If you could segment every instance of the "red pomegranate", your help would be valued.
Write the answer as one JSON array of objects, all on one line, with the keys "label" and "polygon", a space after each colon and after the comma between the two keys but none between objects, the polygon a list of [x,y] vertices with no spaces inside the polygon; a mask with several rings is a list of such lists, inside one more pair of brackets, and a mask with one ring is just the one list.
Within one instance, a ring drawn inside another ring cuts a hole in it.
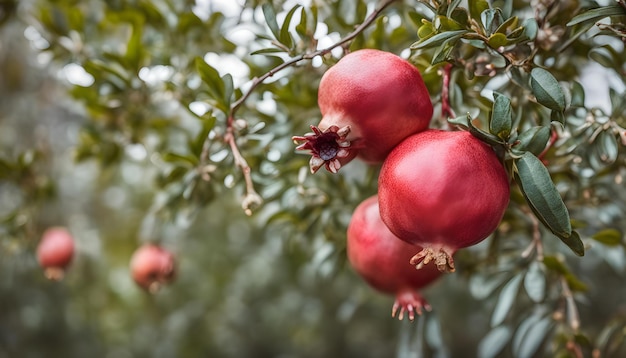
[{"label": "red pomegranate", "polygon": [[357,156],[364,161],[373,163],[382,162],[387,155],[397,144],[410,135],[428,129],[433,110],[428,91],[417,68],[397,55],[387,52],[371,49],[364,49],[347,54],[324,74],[319,85],[318,102],[322,117],[318,126],[311,126],[313,133],[292,138],[301,143],[296,150],[309,150],[312,156],[309,167],[315,172],[324,165],[328,171],[335,173],[345,164]]},{"label": "red pomegranate", "polygon": [[53,280],[59,280],[63,278],[65,270],[72,260],[75,248],[73,237],[65,227],[50,227],[43,234],[36,253],[39,264],[44,268],[46,277]]},{"label": "red pomegranate", "polygon": [[379,191],[380,213],[382,220],[394,234],[403,240],[424,247],[409,261],[419,269],[432,260],[441,271],[450,272],[454,271],[453,255],[458,249],[474,245],[488,237],[499,225],[509,202],[509,177],[493,149],[468,132],[454,131],[429,130],[409,137],[396,147],[384,162],[379,177]]},{"label": "red pomegranate", "polygon": [[173,280],[175,273],[175,260],[173,254],[160,246],[153,244],[144,244],[134,252],[130,262],[130,268],[133,279],[138,285],[152,293],[157,292],[163,284],[168,283]]},{"label": "red pomegranate", "polygon": [[410,320],[414,319],[416,313],[421,315],[422,309],[430,310],[430,306],[420,294],[418,290],[423,288],[441,276],[441,272],[431,265],[419,271],[409,264],[409,260],[420,247],[406,243],[393,235],[381,220],[379,213],[378,197],[374,196],[362,202],[354,212],[347,231],[347,253],[350,264],[360,276],[374,288],[388,294],[395,295],[396,299],[392,311],[392,317],[399,311],[398,317],[401,321],[406,311]]}]

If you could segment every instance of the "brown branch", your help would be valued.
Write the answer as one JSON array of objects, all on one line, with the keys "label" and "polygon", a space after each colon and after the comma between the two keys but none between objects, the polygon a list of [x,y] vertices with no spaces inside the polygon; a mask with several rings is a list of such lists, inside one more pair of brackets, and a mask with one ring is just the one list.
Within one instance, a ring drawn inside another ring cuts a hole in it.
[{"label": "brown branch", "polygon": [[[251,175],[251,169],[244,157],[242,156],[236,141],[235,131],[234,130],[235,114],[249,97],[256,88],[266,80],[282,70],[295,65],[301,61],[312,59],[317,56],[322,56],[328,53],[337,47],[346,45],[355,38],[374,22],[383,10],[396,0],[384,0],[379,7],[372,12],[365,20],[350,33],[336,43],[323,49],[299,55],[273,68],[266,73],[259,77],[254,78],[248,91],[244,94],[231,105],[227,118],[226,129],[224,140],[229,145],[234,158],[235,163],[242,171],[246,185],[246,194],[242,203],[242,207],[247,215],[251,215],[253,209],[262,203],[262,198],[255,190]],[[207,159],[209,146],[207,145],[209,138],[207,137],[203,146],[203,150],[200,158]]]},{"label": "brown branch", "polygon": [[299,55],[275,67],[260,77],[255,77],[250,87],[246,93],[236,101],[232,105],[229,113],[229,117],[233,117],[242,104],[245,102],[255,89],[267,79],[284,69],[292,66],[303,60],[307,60],[312,59],[317,56],[322,56],[328,53],[337,47],[342,46],[355,38],[374,22],[381,12],[396,0],[386,0],[381,3],[380,7],[374,10],[360,25],[356,27],[354,31],[350,33],[338,42],[328,47],[312,52]]}]

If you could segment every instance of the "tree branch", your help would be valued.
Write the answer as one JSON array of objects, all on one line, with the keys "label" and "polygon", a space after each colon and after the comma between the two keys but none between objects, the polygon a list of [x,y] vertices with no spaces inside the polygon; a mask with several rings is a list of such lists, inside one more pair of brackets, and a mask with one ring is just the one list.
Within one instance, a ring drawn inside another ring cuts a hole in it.
[{"label": "tree branch", "polygon": [[[234,158],[235,163],[242,171],[246,185],[246,195],[242,203],[242,207],[247,215],[251,215],[253,209],[262,203],[262,198],[255,190],[251,175],[251,169],[244,157],[242,156],[237,144],[234,128],[235,116],[236,113],[256,88],[266,80],[282,70],[295,65],[301,61],[313,59],[317,56],[322,56],[328,53],[337,47],[345,45],[355,38],[374,22],[383,10],[396,0],[384,0],[377,9],[376,9],[358,26],[354,30],[339,41],[325,48],[297,56],[273,68],[266,73],[259,77],[254,78],[250,87],[247,92],[234,102],[232,104],[228,113],[224,141],[229,145]],[[200,158],[207,158],[209,146],[207,144],[209,140],[207,136]]]}]

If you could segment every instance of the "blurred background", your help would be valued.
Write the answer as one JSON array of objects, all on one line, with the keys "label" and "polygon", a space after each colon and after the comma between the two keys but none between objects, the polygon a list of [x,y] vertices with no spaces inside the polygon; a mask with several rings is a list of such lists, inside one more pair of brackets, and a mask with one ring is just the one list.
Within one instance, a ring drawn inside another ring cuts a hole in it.
[{"label": "blurred background", "polygon": [[[354,161],[349,170],[336,177],[320,172],[315,178],[307,174],[307,157],[294,154],[290,136],[303,133],[320,118],[315,104],[317,83],[328,63],[317,60],[279,74],[257,89],[239,114],[247,121],[239,139],[265,205],[250,217],[242,211],[243,179],[223,141],[211,141],[210,158],[216,169],[209,181],[200,180],[192,169],[199,155],[197,138],[223,135],[224,115],[214,111],[192,61],[199,56],[223,74],[232,73],[237,95],[256,77],[281,62],[280,58],[246,55],[263,47],[265,39],[254,34],[267,33],[260,5],[254,1],[72,1],[0,0],[0,357],[424,357],[491,356],[486,346],[511,345],[498,356],[551,356],[575,337],[583,347],[599,347],[614,358],[624,354],[626,274],[622,234],[626,195],[621,179],[626,173],[622,146],[613,164],[597,168],[585,180],[561,183],[559,189],[572,190],[568,203],[574,218],[586,225],[585,238],[606,227],[619,229],[617,246],[609,233],[607,243],[585,240],[588,250],[584,259],[575,258],[558,240],[546,238],[545,251],[565,263],[559,275],[546,273],[545,298],[536,303],[522,291],[501,290],[518,272],[527,273],[528,262],[518,258],[531,236],[530,224],[513,208],[499,237],[458,253],[458,272],[444,277],[422,292],[434,309],[411,323],[390,318],[393,298],[373,291],[350,269],[345,256],[345,228],[357,203],[376,192],[376,169]],[[144,242],[158,242],[177,256],[177,279],[152,296],[133,283],[128,265],[133,251]],[[302,3],[307,10],[319,4],[320,24],[314,33],[320,44],[334,42],[355,26],[376,3],[364,1],[308,2],[274,2],[283,20],[287,9]],[[50,226],[66,226],[75,237],[77,252],[65,279],[59,282],[46,280],[33,254],[43,231]],[[406,54],[419,28],[408,20],[408,9],[421,13],[418,3],[392,7],[380,33],[367,32],[357,44]],[[567,273],[573,288],[582,329],[572,333],[561,283]],[[434,94],[440,89],[438,72],[423,73]],[[468,90],[466,106],[477,108],[481,95]],[[502,323],[492,328],[494,309],[505,313]],[[477,85],[459,80],[459,90]],[[516,9],[529,4],[515,1]]]}]

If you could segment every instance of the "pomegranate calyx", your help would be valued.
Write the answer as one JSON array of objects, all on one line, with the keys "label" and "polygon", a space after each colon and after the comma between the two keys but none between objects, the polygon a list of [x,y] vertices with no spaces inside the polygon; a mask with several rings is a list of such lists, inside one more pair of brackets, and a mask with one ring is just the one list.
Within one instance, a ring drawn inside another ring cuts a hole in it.
[{"label": "pomegranate calyx", "polygon": [[317,126],[311,125],[312,133],[308,133],[303,136],[293,136],[292,139],[296,142],[303,142],[296,147],[296,150],[308,150],[312,156],[309,164],[311,172],[315,174],[323,165],[330,173],[337,173],[342,165],[340,159],[348,157],[350,154],[351,142],[346,139],[352,128],[348,125],[341,127],[334,125],[322,131]]},{"label": "pomegranate calyx", "polygon": [[410,264],[414,266],[419,270],[432,261],[433,261],[436,266],[440,272],[446,273],[450,273],[455,271],[454,261],[452,253],[450,253],[444,248],[435,249],[431,247],[425,247],[419,252],[413,256],[410,260]]},{"label": "pomegranate calyx", "polygon": [[420,293],[414,290],[410,290],[402,290],[396,295],[396,299],[392,308],[392,317],[396,317],[396,313],[399,321],[403,319],[406,312],[410,321],[414,320],[416,314],[421,315],[423,311],[431,311],[432,308],[425,298],[422,297]]}]

